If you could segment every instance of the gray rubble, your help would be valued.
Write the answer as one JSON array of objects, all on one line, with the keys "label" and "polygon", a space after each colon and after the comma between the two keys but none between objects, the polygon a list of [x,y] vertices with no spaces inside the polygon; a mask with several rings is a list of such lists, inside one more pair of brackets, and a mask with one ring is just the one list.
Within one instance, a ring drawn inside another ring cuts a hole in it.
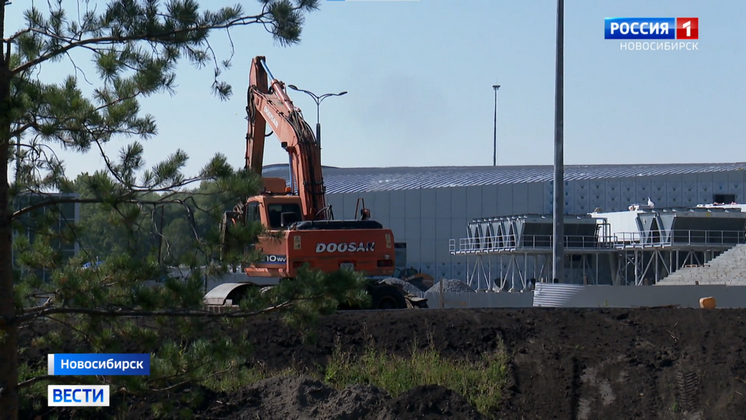
[{"label": "gray rubble", "polygon": [[476,293],[475,290],[462,281],[457,279],[443,279],[428,290],[427,293],[441,293],[441,281],[442,283],[442,291],[445,293]]}]

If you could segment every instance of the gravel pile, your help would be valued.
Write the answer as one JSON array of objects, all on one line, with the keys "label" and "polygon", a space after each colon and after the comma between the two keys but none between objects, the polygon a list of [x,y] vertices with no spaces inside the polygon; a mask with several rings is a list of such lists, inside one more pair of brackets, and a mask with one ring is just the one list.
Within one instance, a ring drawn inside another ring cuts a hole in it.
[{"label": "gravel pile", "polygon": [[420,297],[424,297],[424,293],[418,288],[414,285],[410,283],[403,280],[397,278],[391,277],[382,281],[385,283],[391,285],[401,285],[404,291],[412,295]]},{"label": "gravel pile", "polygon": [[454,293],[476,293],[475,290],[462,281],[457,279],[443,279],[428,290],[428,293],[440,293],[441,289],[441,281],[443,284],[442,288],[443,292]]}]

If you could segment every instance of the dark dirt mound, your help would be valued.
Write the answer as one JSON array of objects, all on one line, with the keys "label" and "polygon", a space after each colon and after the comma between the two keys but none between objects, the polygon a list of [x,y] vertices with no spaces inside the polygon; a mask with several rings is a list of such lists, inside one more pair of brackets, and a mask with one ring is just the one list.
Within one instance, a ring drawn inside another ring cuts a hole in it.
[{"label": "dark dirt mound", "polygon": [[[325,364],[337,345],[353,357],[363,355],[369,345],[394,355],[409,356],[414,348],[434,347],[447,359],[475,359],[503,344],[510,357],[508,383],[504,389],[501,410],[490,417],[502,419],[705,419],[742,420],[746,408],[746,310],[734,309],[705,310],[668,308],[648,309],[528,309],[356,311],[338,314],[322,319],[317,328],[315,344],[304,345],[301,335],[272,318],[254,319],[246,322],[255,351],[252,363],[278,371],[293,365],[302,371],[312,371]],[[409,394],[388,400],[372,387],[358,387],[339,392],[309,378],[290,380],[282,385],[296,390],[291,394],[279,393],[275,379],[229,395],[218,395],[207,409],[201,408],[195,413],[204,418],[240,418],[241,413],[264,413],[264,419],[275,418],[288,407],[298,407],[297,414],[314,418],[333,412],[330,407],[345,406],[350,417],[367,418],[366,409],[381,416],[400,410],[417,409],[419,415],[437,414],[421,410],[429,392],[427,387],[411,391],[418,401],[395,403]],[[447,406],[439,405],[446,396],[433,399],[432,410],[448,409],[469,418],[467,412],[457,412],[455,399]],[[67,349],[42,349],[36,357],[51,353],[65,353]],[[217,323],[212,333],[225,334]],[[172,398],[163,393],[151,398]],[[281,419],[300,418],[283,414]],[[152,418],[144,411],[140,418]],[[20,356],[29,358],[31,351]]]},{"label": "dark dirt mound", "polygon": [[391,420],[452,418],[468,420],[484,418],[461,396],[454,392],[439,386],[426,386],[413,389],[393,399],[385,392],[371,385],[353,385],[338,391],[312,378],[304,376],[279,376],[265,380],[233,393],[219,397],[206,411],[207,415],[201,419],[253,420],[258,419],[299,420]]},{"label": "dark dirt mound", "polygon": [[671,308],[639,309],[566,309],[533,308],[525,309],[444,310],[367,312],[347,312],[324,319],[319,326],[317,344],[303,347],[297,335],[271,321],[254,323],[252,337],[257,347],[264,349],[255,356],[265,366],[284,368],[290,361],[309,368],[325,362],[337,343],[347,352],[361,356],[369,344],[393,354],[409,355],[414,347],[424,348],[431,345],[449,359],[474,359],[504,343],[511,358],[508,383],[503,393],[502,409],[492,416],[502,419],[572,419],[588,420],[602,418],[680,419],[685,418],[742,419],[746,408],[746,310],[721,309],[712,311]]},{"label": "dark dirt mound", "polygon": [[464,397],[449,389],[435,385],[427,385],[414,388],[398,396],[390,405],[393,419],[401,419],[405,418],[434,420],[446,418],[462,419],[467,420],[472,419],[477,420],[486,418],[477,411]]}]

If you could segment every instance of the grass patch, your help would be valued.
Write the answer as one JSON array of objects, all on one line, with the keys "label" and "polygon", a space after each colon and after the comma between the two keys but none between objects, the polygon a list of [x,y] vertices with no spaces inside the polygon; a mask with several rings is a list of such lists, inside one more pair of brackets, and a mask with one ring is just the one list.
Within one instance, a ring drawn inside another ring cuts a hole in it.
[{"label": "grass patch", "polygon": [[489,415],[499,407],[502,390],[507,378],[507,365],[508,355],[501,345],[496,351],[484,355],[480,361],[472,362],[446,360],[436,349],[413,350],[411,356],[407,357],[394,356],[370,347],[362,357],[356,359],[345,353],[338,347],[329,361],[325,371],[324,380],[339,389],[352,384],[370,384],[385,390],[394,397],[414,387],[424,385],[440,385],[453,390],[464,396],[481,414]]}]

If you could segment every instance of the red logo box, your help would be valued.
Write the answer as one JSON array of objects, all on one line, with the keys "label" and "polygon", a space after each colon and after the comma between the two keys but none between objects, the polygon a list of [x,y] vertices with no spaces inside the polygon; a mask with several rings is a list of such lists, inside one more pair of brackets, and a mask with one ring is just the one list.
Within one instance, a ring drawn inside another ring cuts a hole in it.
[{"label": "red logo box", "polygon": [[678,17],[676,20],[676,38],[686,40],[698,40],[698,18],[694,18]]}]

